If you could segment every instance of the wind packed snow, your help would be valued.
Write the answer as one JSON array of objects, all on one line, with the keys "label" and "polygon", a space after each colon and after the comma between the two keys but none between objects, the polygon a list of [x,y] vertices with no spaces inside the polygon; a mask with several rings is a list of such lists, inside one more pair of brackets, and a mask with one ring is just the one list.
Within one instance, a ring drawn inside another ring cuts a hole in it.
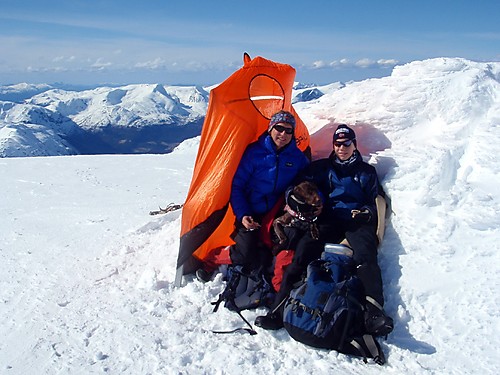
[{"label": "wind packed snow", "polygon": [[[431,59],[396,67],[390,77],[332,86],[320,99],[294,104],[310,131],[316,158],[329,152],[332,130],[341,121],[354,126],[361,151],[376,168],[390,200],[392,211],[378,255],[384,279],[387,313],[395,319],[395,331],[381,344],[389,362],[383,367],[331,351],[310,348],[291,339],[285,330],[267,331],[258,328],[255,337],[244,333],[217,335],[211,330],[227,330],[244,325],[238,315],[225,309],[213,313],[211,303],[225,287],[220,275],[206,285],[188,276],[182,288],[173,287],[179,242],[181,211],[151,217],[148,211],[185,201],[200,138],[186,140],[170,155],[143,155],[71,156],[0,159],[1,192],[0,261],[0,373],[7,374],[351,374],[496,374],[500,365],[498,350],[500,343],[499,281],[500,271],[500,164],[496,149],[500,143],[500,63],[477,63],[461,59]],[[251,322],[266,309],[243,312]]]}]

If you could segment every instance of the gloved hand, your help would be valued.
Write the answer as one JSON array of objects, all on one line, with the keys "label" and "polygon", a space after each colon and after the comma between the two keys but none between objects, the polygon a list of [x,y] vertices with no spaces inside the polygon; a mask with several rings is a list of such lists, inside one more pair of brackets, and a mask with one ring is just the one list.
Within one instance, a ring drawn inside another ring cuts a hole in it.
[{"label": "gloved hand", "polygon": [[368,223],[371,221],[372,217],[371,212],[366,208],[362,210],[352,210],[351,212],[353,220],[358,223]]}]

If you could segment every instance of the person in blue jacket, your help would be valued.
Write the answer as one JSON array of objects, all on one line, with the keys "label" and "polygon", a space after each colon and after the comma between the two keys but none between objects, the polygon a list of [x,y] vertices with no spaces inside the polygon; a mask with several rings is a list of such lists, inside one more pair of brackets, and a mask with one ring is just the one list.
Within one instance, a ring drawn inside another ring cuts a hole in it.
[{"label": "person in blue jacket", "polygon": [[266,267],[271,265],[272,259],[272,252],[259,243],[259,230],[262,218],[272,209],[286,190],[292,183],[298,174],[309,164],[309,160],[296,144],[294,135],[295,125],[295,117],[287,111],[280,111],[272,116],[267,131],[259,137],[257,141],[249,145],[243,155],[233,179],[230,200],[231,205],[236,218],[236,228],[233,238],[236,244],[230,248],[230,256],[233,264],[243,266],[245,270],[252,271],[262,266]]},{"label": "person in blue jacket", "polygon": [[312,162],[301,178],[315,183],[323,197],[323,211],[318,220],[319,240],[315,240],[307,232],[297,243],[293,260],[285,271],[280,289],[276,296],[273,308],[268,315],[256,317],[255,324],[266,329],[278,329],[283,326],[281,313],[284,301],[296,282],[300,280],[309,263],[320,257],[326,243],[340,243],[345,237],[353,251],[353,258],[357,266],[357,274],[364,286],[366,297],[366,310],[365,325],[368,332],[383,336],[391,332],[393,327],[393,320],[383,312],[384,299],[381,273],[377,260],[377,249],[379,241],[376,233],[377,225],[376,196],[382,193],[375,168],[364,161],[357,148],[355,131],[344,124],[340,124],[333,135],[333,151],[329,157]]}]

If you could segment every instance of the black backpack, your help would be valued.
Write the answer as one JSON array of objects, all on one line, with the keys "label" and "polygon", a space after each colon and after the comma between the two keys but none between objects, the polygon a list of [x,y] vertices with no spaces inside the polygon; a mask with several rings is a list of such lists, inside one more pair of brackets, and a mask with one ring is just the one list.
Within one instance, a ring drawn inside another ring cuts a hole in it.
[{"label": "black backpack", "polygon": [[262,269],[254,270],[250,272],[245,272],[242,266],[238,265],[229,265],[223,280],[227,281],[223,291],[219,296],[218,300],[212,303],[215,313],[222,302],[228,310],[237,312],[240,316],[251,329],[240,328],[230,331],[213,331],[216,333],[231,333],[240,330],[245,330],[252,334],[256,334],[251,324],[242,316],[241,311],[268,305],[273,301],[274,291],[270,283],[266,278]]},{"label": "black backpack", "polygon": [[385,363],[385,358],[380,346],[373,336],[366,333],[364,326],[364,294],[362,284],[355,274],[355,268],[351,256],[352,252],[347,246],[327,244],[321,258],[310,263],[307,269],[307,276],[303,283],[291,291],[289,297],[285,303],[283,315],[284,326],[292,338],[307,345],[319,348],[332,349],[342,353],[364,357],[365,363],[367,358],[373,358],[375,362],[381,365]]}]

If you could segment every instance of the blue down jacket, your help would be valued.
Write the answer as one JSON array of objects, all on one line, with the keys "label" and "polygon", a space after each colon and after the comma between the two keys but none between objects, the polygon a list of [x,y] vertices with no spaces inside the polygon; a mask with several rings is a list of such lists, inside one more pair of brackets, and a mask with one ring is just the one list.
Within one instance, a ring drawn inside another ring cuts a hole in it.
[{"label": "blue down jacket", "polygon": [[279,198],[292,183],[299,172],[309,164],[309,160],[298,148],[294,139],[278,152],[270,135],[266,132],[255,142],[249,145],[243,155],[233,179],[230,201],[237,220],[241,222],[243,216],[261,215],[267,213],[277,202]]},{"label": "blue down jacket", "polygon": [[376,221],[377,213],[375,200],[379,192],[379,184],[377,174],[374,167],[363,161],[361,154],[356,149],[354,154],[348,161],[342,162],[337,159],[333,152],[329,158],[322,159],[312,162],[308,169],[304,172],[304,179],[314,182],[322,194],[324,201],[323,215],[327,219],[352,221],[351,210],[355,209],[362,210],[366,208],[371,212],[371,222]]}]

